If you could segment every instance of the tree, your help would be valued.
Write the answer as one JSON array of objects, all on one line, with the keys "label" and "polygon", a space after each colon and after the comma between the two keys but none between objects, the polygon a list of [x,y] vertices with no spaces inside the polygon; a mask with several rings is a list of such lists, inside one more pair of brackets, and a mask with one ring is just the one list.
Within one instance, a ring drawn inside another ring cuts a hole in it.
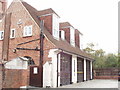
[{"label": "tree", "polygon": [[93,67],[96,68],[112,67],[115,67],[120,66],[120,58],[120,53],[118,56],[119,56],[118,58],[117,56],[118,55],[111,54],[105,54],[105,51],[102,49],[95,50],[94,47],[95,49],[95,45],[92,43],[87,44],[87,47],[84,49],[83,50],[87,53],[93,56],[95,60],[93,64]]}]

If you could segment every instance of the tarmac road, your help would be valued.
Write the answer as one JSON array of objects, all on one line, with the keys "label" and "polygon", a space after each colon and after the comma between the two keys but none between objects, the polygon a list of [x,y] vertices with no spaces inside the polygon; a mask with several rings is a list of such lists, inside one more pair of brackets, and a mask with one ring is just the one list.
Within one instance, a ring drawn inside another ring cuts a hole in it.
[{"label": "tarmac road", "polygon": [[77,83],[69,85],[67,85],[59,87],[57,88],[118,88],[119,85],[120,88],[120,81],[118,85],[118,81],[119,80],[112,80],[98,79],[94,79],[96,80],[84,81],[86,82]]}]

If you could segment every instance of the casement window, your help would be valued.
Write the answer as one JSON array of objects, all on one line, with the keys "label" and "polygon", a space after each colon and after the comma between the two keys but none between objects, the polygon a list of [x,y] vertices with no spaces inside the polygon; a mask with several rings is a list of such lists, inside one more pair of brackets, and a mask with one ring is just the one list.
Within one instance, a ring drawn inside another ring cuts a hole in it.
[{"label": "casement window", "polygon": [[61,31],[61,39],[64,40],[65,40],[65,33],[62,29]]},{"label": "casement window", "polygon": [[11,38],[15,38],[15,29],[11,29],[10,39]]},{"label": "casement window", "polygon": [[4,31],[0,31],[0,40],[3,40],[4,36]]},{"label": "casement window", "polygon": [[32,25],[28,26],[25,26],[24,28],[23,35],[24,37],[28,36],[32,36]]},{"label": "casement window", "polygon": [[75,31],[73,27],[71,27],[70,30],[70,44],[73,46],[75,46]]},{"label": "casement window", "polygon": [[52,28],[54,28],[52,30],[52,34],[55,39],[59,40],[59,17],[57,15],[53,14],[53,20],[52,24],[53,24]]}]

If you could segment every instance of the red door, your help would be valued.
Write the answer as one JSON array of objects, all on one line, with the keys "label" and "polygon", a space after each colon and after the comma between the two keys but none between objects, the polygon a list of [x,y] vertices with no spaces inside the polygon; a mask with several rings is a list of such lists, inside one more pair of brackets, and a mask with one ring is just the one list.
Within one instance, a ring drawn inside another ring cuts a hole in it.
[{"label": "red door", "polygon": [[40,72],[42,71],[40,67],[38,66],[30,66],[30,81],[29,82],[30,86],[42,87],[42,83],[41,74]]}]

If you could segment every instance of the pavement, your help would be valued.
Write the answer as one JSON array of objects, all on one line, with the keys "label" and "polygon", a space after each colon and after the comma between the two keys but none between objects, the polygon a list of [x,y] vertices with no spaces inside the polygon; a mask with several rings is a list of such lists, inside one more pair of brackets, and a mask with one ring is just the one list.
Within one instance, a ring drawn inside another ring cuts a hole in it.
[{"label": "pavement", "polygon": [[95,80],[91,80],[79,83],[69,84],[71,85],[66,85],[58,87],[59,88],[118,88],[119,87],[120,89],[120,81],[118,85],[118,80],[112,80],[98,79],[93,79]]}]

